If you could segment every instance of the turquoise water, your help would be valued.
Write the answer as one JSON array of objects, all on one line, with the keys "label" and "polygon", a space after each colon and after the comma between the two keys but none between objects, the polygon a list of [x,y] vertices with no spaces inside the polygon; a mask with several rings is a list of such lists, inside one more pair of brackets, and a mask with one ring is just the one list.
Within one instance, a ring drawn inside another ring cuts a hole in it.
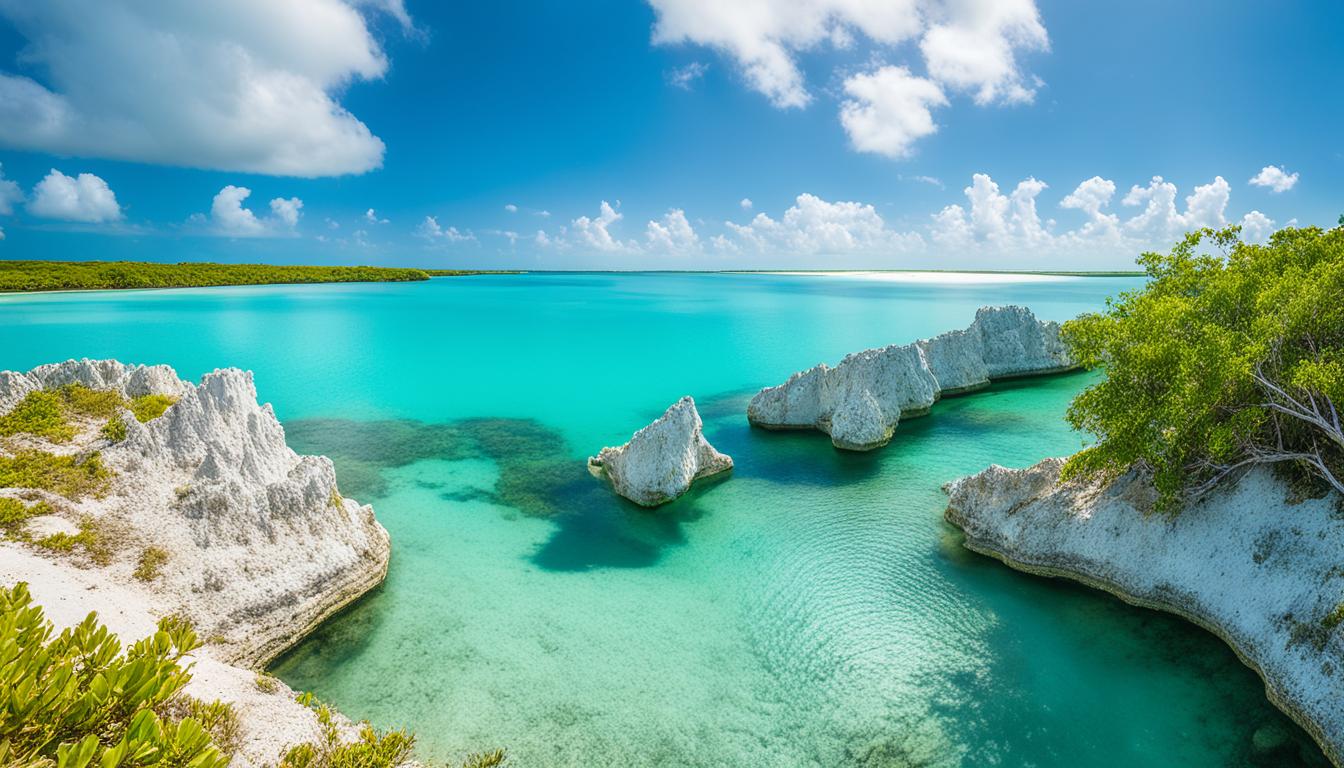
[{"label": "turquoise water", "polygon": [[[60,294],[0,298],[0,368],[21,369],[75,355],[172,364],[189,378],[228,364],[252,369],[298,450],[333,456],[344,494],[372,504],[393,536],[394,556],[386,585],[328,624],[275,665],[276,674],[359,718],[415,729],[424,759],[443,762],[472,750],[506,746],[519,766],[1283,766],[1324,764],[1300,733],[1266,702],[1258,679],[1214,638],[1181,622],[1068,584],[1025,576],[966,552],[942,518],[942,483],[995,462],[1018,467],[1080,446],[1060,417],[1090,373],[1018,383],[939,403],[931,417],[904,423],[890,447],[871,454],[837,453],[823,435],[751,431],[743,415],[750,393],[801,368],[864,348],[966,326],[980,304],[1022,303],[1046,318],[1065,319],[1139,283],[1132,279],[1071,278],[912,283],[841,277],[666,274],[566,274],[437,279],[428,283]],[[734,474],[653,513],[622,503],[585,473],[583,457],[627,437],[683,393],[697,397],[711,442],[737,460]]]}]

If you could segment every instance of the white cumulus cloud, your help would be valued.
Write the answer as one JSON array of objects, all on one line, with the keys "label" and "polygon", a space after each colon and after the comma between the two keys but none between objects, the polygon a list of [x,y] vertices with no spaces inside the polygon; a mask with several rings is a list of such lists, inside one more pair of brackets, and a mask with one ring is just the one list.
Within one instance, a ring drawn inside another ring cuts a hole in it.
[{"label": "white cumulus cloud", "polygon": [[169,0],[0,0],[0,12],[26,41],[22,73],[0,72],[0,144],[18,149],[225,170],[311,177],[363,172],[381,166],[385,146],[367,127],[336,100],[351,81],[382,78],[389,62],[360,8],[387,12],[405,23],[410,21],[400,1],[364,2],[337,0],[290,0],[283,2],[182,3]]},{"label": "white cumulus cloud", "polygon": [[255,237],[291,235],[298,223],[303,203],[298,197],[272,199],[269,204],[271,216],[259,217],[243,204],[252,193],[249,188],[232,185],[226,185],[214,196],[209,216],[198,215],[192,216],[191,223],[204,226],[208,232],[229,237]]},{"label": "white cumulus cloud", "polygon": [[846,100],[840,115],[856,149],[897,157],[907,156],[909,143],[935,131],[929,108],[947,104],[946,91],[968,92],[979,105],[1031,102],[1041,82],[1022,68],[1020,53],[1049,50],[1049,38],[1034,0],[753,0],[744,3],[715,0],[649,0],[656,14],[654,44],[690,44],[709,47],[734,60],[749,87],[765,95],[777,108],[803,108],[814,99],[798,60],[802,54],[827,46],[833,49],[865,48],[871,61],[906,52],[900,45],[916,40],[927,77],[912,76],[910,66],[881,66],[871,73],[845,77]]},{"label": "white cumulus cloud", "polygon": [[1275,231],[1275,222],[1264,214],[1257,210],[1253,210],[1243,216],[1239,223],[1241,227],[1241,237],[1243,241],[1251,243],[1262,244],[1268,241],[1269,236]]},{"label": "white cumulus cloud", "polygon": [[631,248],[628,244],[622,242],[611,233],[610,228],[624,217],[604,199],[600,204],[598,217],[580,216],[572,221],[570,230],[578,243],[602,251],[616,251]]},{"label": "white cumulus cloud", "polygon": [[442,227],[434,216],[426,216],[416,230],[418,236],[430,241],[446,242],[453,243],[458,242],[473,241],[477,239],[471,231],[460,231],[454,226]]},{"label": "white cumulus cloud", "polygon": [[700,240],[682,209],[672,209],[658,221],[649,221],[646,228],[646,238],[650,251],[678,254],[700,251],[701,246]]},{"label": "white cumulus cloud", "polygon": [[388,224],[390,219],[380,217],[372,207],[366,210],[364,217],[369,223],[380,224]]},{"label": "white cumulus cloud", "polygon": [[933,6],[928,12],[936,21],[929,27],[920,44],[931,77],[954,89],[973,92],[977,104],[1030,102],[1034,97],[1038,81],[1020,71],[1015,52],[1048,49],[1048,38],[1034,0],[964,0]]},{"label": "white cumulus cloud", "polygon": [[1126,231],[1153,240],[1172,240],[1185,232],[1202,227],[1220,227],[1226,224],[1225,210],[1230,198],[1230,186],[1221,175],[1208,184],[1197,186],[1191,194],[1185,198],[1186,212],[1179,212],[1176,202],[1178,187],[1159,176],[1154,176],[1146,187],[1133,186],[1122,202],[1126,206],[1142,206],[1143,210],[1125,223]]},{"label": "white cumulus cloud", "polygon": [[34,188],[31,201],[27,205],[28,212],[40,217],[90,223],[98,223],[116,221],[122,218],[122,213],[114,193],[103,179],[90,173],[81,173],[76,177],[68,176],[53,168]]},{"label": "white cumulus cloud", "polygon": [[770,255],[826,255],[880,252],[894,254],[920,244],[921,238],[916,234],[898,232],[888,227],[872,205],[847,201],[830,202],[812,194],[803,193],[777,220],[760,212],[747,224],[725,223],[730,234],[715,241],[718,246],[753,250]]},{"label": "white cumulus cloud", "polygon": [[[1120,202],[1136,211],[1127,218],[1109,210],[1118,189],[1114,181],[1095,176],[1082,182],[1058,202],[1059,209],[1077,211],[1084,221],[1075,228],[1058,232],[1052,219],[1043,220],[1038,208],[1039,197],[1048,186],[1033,177],[1020,182],[1010,194],[1004,195],[995,181],[988,174],[974,174],[972,186],[966,188],[967,207],[951,204],[930,219],[930,237],[946,256],[978,260],[986,264],[1057,263],[1083,267],[1126,266],[1142,251],[1167,251],[1187,232],[1196,228],[1226,226],[1232,186],[1220,175],[1185,196],[1183,209],[1177,202],[1181,197],[1177,186],[1157,175],[1144,186],[1134,185]],[[1274,228],[1274,222],[1256,210],[1240,219],[1245,241],[1262,242]]]},{"label": "white cumulus cloud", "polygon": [[1281,167],[1273,165],[1267,165],[1256,176],[1249,180],[1249,184],[1268,188],[1274,193],[1281,193],[1292,189],[1297,183],[1299,176],[1298,172],[1288,173]]},{"label": "white cumulus cloud", "polygon": [[713,48],[735,59],[749,85],[779,107],[802,107],[812,99],[794,56],[827,41],[843,47],[853,42],[853,30],[881,43],[895,44],[915,37],[922,28],[916,0],[893,0],[884,3],[849,0],[756,0],[752,2],[723,2],[719,0],[650,0],[657,16],[653,41],[664,44],[691,43]]},{"label": "white cumulus cloud", "polygon": [[947,105],[948,101],[941,88],[933,81],[912,75],[906,67],[884,66],[870,73],[855,75],[844,81],[844,91],[850,98],[843,102],[840,113],[842,123],[855,149],[896,158],[909,156],[914,141],[938,131],[930,109]]}]

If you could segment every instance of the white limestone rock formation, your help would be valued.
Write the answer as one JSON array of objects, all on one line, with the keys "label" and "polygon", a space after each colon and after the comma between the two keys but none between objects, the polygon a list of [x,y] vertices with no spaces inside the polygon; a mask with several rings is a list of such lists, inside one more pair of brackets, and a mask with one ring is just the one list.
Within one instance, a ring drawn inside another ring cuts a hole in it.
[{"label": "white limestone rock formation", "polygon": [[1269,698],[1313,736],[1336,766],[1344,760],[1344,604],[1344,517],[1339,516],[1341,498],[1333,493],[1323,498],[1294,501],[1287,486],[1266,469],[1256,469],[1172,517],[1150,513],[1157,493],[1141,475],[1132,472],[1108,484],[1058,481],[1063,459],[1049,459],[1023,471],[994,466],[948,485],[947,520],[965,531],[965,546],[1027,572],[1071,579],[1112,593],[1129,603],[1175,613],[1219,635],[1264,680]]},{"label": "white limestone rock formation", "polygon": [[[278,682],[264,690],[255,685],[256,671],[328,617],[381,582],[388,566],[390,539],[369,508],[339,495],[331,460],[292,452],[270,405],[259,405],[251,374],[236,369],[214,370],[197,385],[181,380],[169,366],[132,366],[113,361],[74,360],[22,372],[0,372],[0,413],[6,412],[31,391],[78,383],[132,397],[161,393],[177,399],[161,416],[142,424],[126,409],[119,413],[127,428],[125,438],[113,444],[100,435],[101,421],[78,422],[75,439],[57,443],[22,435],[0,440],[0,456],[27,449],[86,457],[97,451],[112,474],[106,494],[73,499],[37,489],[0,488],[0,496],[46,502],[52,513],[28,520],[26,533],[33,539],[55,532],[70,533],[90,524],[110,543],[111,563],[98,563],[71,553],[53,553],[15,541],[0,541],[0,584],[28,583],[36,601],[59,627],[72,625],[92,611],[127,643],[149,634],[159,617],[175,613],[189,618],[207,644],[191,655],[193,678],[187,692],[201,699],[233,702],[240,720],[240,745],[231,765],[243,768],[273,764],[285,745],[320,739],[322,731],[312,710],[295,702],[293,692]],[[161,549],[168,557],[150,579],[133,575],[148,548]],[[356,730],[338,716],[344,736],[352,739]]]},{"label": "white limestone rock formation", "polygon": [[662,416],[633,435],[630,441],[619,447],[606,447],[596,456],[588,458],[588,467],[595,477],[607,477],[616,493],[642,506],[653,507],[669,502],[686,492],[696,480],[730,470],[733,466],[732,459],[713,448],[704,437],[702,421],[692,398],[687,395],[669,407]]},{"label": "white limestone rock formation", "polygon": [[0,413],[11,407],[30,391],[77,382],[93,388],[115,390],[128,397],[160,392],[179,399],[161,416],[141,425],[127,410],[121,414],[128,430],[125,439],[112,445],[98,437],[98,424],[85,424],[74,441],[42,447],[60,454],[101,450],[103,462],[114,474],[108,495],[74,501],[41,491],[40,496],[72,523],[86,517],[118,533],[120,557],[108,567],[113,576],[129,578],[143,549],[156,546],[169,556],[150,588],[166,610],[188,616],[221,658],[259,667],[299,640],[318,623],[383,581],[389,559],[389,537],[368,507],[340,496],[332,464],[326,457],[298,456],[287,446],[283,430],[269,405],[259,405],[251,374],[236,369],[214,370],[196,386],[179,379],[169,366],[131,366],[112,361],[82,360],[38,367],[27,373],[0,372]]},{"label": "white limestone rock formation", "polygon": [[994,380],[1059,372],[1074,368],[1060,337],[1058,323],[1037,320],[1025,307],[981,307],[970,327],[906,345],[894,345],[849,355],[834,369],[824,364],[794,375],[782,385],[761,390],[749,403],[748,418],[753,425],[771,429],[818,429],[830,435],[835,447],[852,450],[870,450],[887,444],[900,420],[925,414],[940,397],[969,392],[989,385]]}]

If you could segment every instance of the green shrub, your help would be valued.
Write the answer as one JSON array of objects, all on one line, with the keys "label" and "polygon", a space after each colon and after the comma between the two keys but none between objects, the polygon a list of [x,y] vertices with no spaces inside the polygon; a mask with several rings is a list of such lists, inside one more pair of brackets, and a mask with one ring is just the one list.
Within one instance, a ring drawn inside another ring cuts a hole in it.
[{"label": "green shrub", "polygon": [[[0,764],[36,768],[107,768],[160,766],[164,768],[226,768],[230,757],[215,743],[205,725],[194,717],[163,716],[156,712],[178,695],[191,677],[179,661],[199,644],[193,630],[182,622],[163,620],[154,634],[126,648],[91,613],[82,623],[57,635],[40,607],[33,605],[26,584],[21,583],[0,591],[0,641],[4,662],[0,667]],[[222,705],[208,705],[217,718]]]},{"label": "green shrub", "polygon": [[29,505],[19,499],[4,497],[0,497],[0,532],[11,538],[23,538],[25,524],[30,518],[51,513],[51,508],[44,501]]},{"label": "green shrub", "polygon": [[158,547],[151,546],[144,549],[140,555],[136,569],[133,573],[134,577],[142,581],[151,581],[157,578],[163,565],[167,563],[169,556],[168,552]]},{"label": "green shrub", "polygon": [[145,423],[161,416],[166,410],[177,402],[177,398],[161,394],[149,394],[135,397],[130,401],[129,408],[139,422]]},{"label": "green shrub", "polygon": [[499,749],[490,752],[476,753],[469,755],[462,764],[462,768],[500,768],[507,764],[507,755],[505,749]]},{"label": "green shrub", "polygon": [[188,695],[179,693],[155,709],[156,714],[163,718],[173,721],[180,721],[189,718],[196,720],[209,735],[212,742],[224,755],[231,755],[238,750],[241,740],[241,727],[238,715],[232,704],[218,701],[206,702]]},{"label": "green shrub", "polygon": [[83,457],[75,456],[58,456],[49,452],[34,450],[22,450],[10,456],[0,456],[0,487],[37,489],[50,491],[76,501],[86,495],[102,496],[106,491],[114,473],[103,465],[100,454],[96,452]]},{"label": "green shrub", "polygon": [[254,679],[255,686],[260,692],[269,694],[274,693],[279,690],[280,686],[279,680],[270,674],[262,673],[258,673]]},{"label": "green shrub", "polygon": [[82,549],[87,556],[97,564],[107,565],[112,560],[112,552],[96,520],[88,516],[81,520],[78,533],[73,534],[58,532],[45,537],[35,542],[38,546],[51,551],[67,553],[72,552],[77,548]]},{"label": "green shrub", "polygon": [[100,430],[100,436],[105,439],[113,443],[118,443],[126,439],[127,435],[127,426],[120,414],[116,414],[109,419]]},{"label": "green shrub", "polygon": [[[1344,405],[1344,229],[1285,229],[1274,234],[1267,246],[1243,244],[1236,227],[1192,233],[1168,255],[1145,253],[1139,260],[1151,278],[1144,288],[1113,299],[1104,313],[1086,315],[1063,325],[1063,337],[1079,364],[1106,369],[1106,377],[1077,396],[1067,414],[1072,426],[1096,435],[1096,444],[1070,458],[1063,477],[1112,477],[1135,466],[1150,474],[1159,494],[1158,509],[1171,513],[1249,467],[1272,464],[1304,472],[1344,493],[1344,435],[1336,407]],[[1222,252],[1208,255],[1198,249],[1208,240]]]},{"label": "green shrub", "polygon": [[414,737],[403,730],[379,732],[366,722],[361,724],[358,736],[355,742],[343,742],[329,707],[317,701],[310,692],[298,696],[298,701],[316,712],[323,736],[319,742],[308,742],[289,748],[282,756],[279,768],[394,768],[408,760],[414,744]]},{"label": "green shrub", "polygon": [[81,383],[64,384],[56,390],[61,398],[69,414],[90,418],[99,419],[109,418],[117,413],[118,409],[124,406],[125,402],[120,393],[111,390],[93,389]]},{"label": "green shrub", "polygon": [[73,438],[75,430],[67,418],[64,402],[58,393],[42,390],[36,390],[29,393],[8,412],[0,416],[0,436],[10,436],[18,434],[29,434],[45,438],[54,442],[66,442]]}]

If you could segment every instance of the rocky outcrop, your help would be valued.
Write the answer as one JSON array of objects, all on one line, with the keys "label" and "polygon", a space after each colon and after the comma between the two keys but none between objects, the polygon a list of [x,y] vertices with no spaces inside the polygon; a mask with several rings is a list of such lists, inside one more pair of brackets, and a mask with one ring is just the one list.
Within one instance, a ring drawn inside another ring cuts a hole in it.
[{"label": "rocky outcrop", "polygon": [[[78,561],[75,554],[50,555],[16,542],[0,542],[0,576],[5,583],[28,582],[36,599],[54,617],[74,622],[93,609],[114,629],[142,637],[158,617],[174,613],[189,618],[207,645],[195,654],[194,695],[237,702],[245,732],[255,735],[257,748],[235,756],[235,766],[275,761],[277,738],[300,740],[318,732],[311,711],[295,705],[286,688],[278,698],[251,685],[256,672],[323,620],[383,581],[389,561],[389,538],[369,507],[340,496],[332,463],[325,457],[299,456],[286,445],[284,431],[269,405],[259,405],[251,374],[235,369],[215,370],[195,385],[179,379],[169,366],[131,366],[112,361],[81,360],[42,366],[26,373],[0,372],[0,414],[11,408],[29,392],[75,383],[124,395],[166,394],[177,400],[162,415],[142,424],[127,409],[120,412],[126,435],[114,444],[100,434],[100,422],[78,423],[75,439],[57,444],[22,435],[0,442],[0,455],[25,448],[85,457],[97,450],[111,477],[106,492],[73,499],[36,489],[0,488],[0,495],[46,502],[51,514],[30,522],[33,540],[45,531],[95,529],[111,562]],[[134,574],[147,551],[167,554],[152,573]]]},{"label": "rocky outcrop", "polygon": [[[329,458],[297,455],[286,445],[284,431],[269,405],[259,405],[251,373],[231,368],[208,373],[197,386],[181,381],[168,366],[131,366],[112,361],[83,360],[43,366],[24,374],[0,373],[0,406],[10,407],[29,391],[77,382],[96,389],[111,389],[130,397],[157,392],[179,398],[162,416],[142,424],[126,411],[126,439],[101,448],[104,462],[116,474],[108,497],[75,502],[53,497],[52,504],[77,520],[84,515],[122,530],[137,547],[158,547],[170,555],[152,588],[193,621],[203,637],[212,637],[224,656],[255,667],[267,663],[327,617],[378,584],[385,576],[389,555],[389,537],[368,507],[340,496]],[[91,447],[86,439],[55,449],[70,451]]]},{"label": "rocky outcrop", "polygon": [[753,425],[771,429],[815,428],[829,434],[835,447],[852,450],[870,450],[887,444],[900,420],[926,414],[939,397],[975,391],[995,380],[1060,372],[1074,367],[1060,338],[1058,323],[1038,320],[1024,306],[981,307],[970,327],[906,345],[894,345],[849,355],[833,369],[824,363],[794,375],[781,385],[761,390],[749,403],[748,418]]},{"label": "rocky outcrop", "polygon": [[964,530],[966,547],[1031,573],[1069,578],[1110,592],[1128,602],[1178,614],[1219,635],[1264,680],[1269,698],[1309,732],[1337,766],[1344,755],[1344,606],[1344,523],[1337,494],[1294,502],[1287,486],[1266,470],[1255,470],[1172,517],[1151,513],[1156,492],[1142,476],[1133,472],[1107,484],[1058,482],[1062,459],[1050,459],[1023,471],[994,466],[948,485],[947,520]]},{"label": "rocky outcrop", "polygon": [[608,479],[616,493],[642,506],[653,507],[669,502],[686,492],[694,481],[730,470],[733,466],[732,459],[713,448],[703,436],[701,418],[691,397],[687,396],[670,406],[662,416],[633,435],[630,441],[619,447],[607,447],[588,461],[589,470],[596,476]]}]

